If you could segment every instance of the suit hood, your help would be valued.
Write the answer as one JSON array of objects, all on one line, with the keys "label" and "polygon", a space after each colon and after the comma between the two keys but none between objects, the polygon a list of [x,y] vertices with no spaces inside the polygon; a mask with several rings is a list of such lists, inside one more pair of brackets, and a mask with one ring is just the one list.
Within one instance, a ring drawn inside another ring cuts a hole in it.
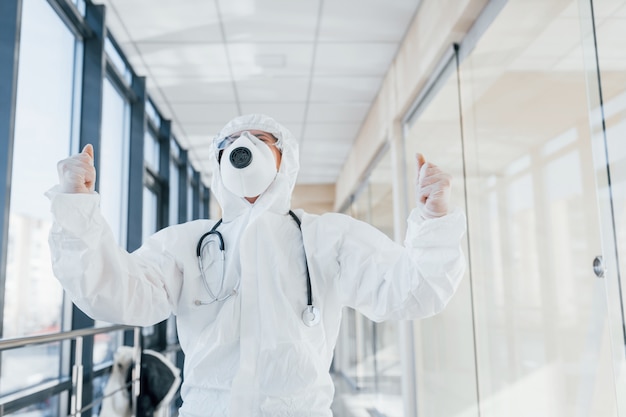
[{"label": "suit hood", "polygon": [[[237,117],[226,124],[214,139],[211,148],[212,191],[221,207],[224,221],[232,220],[252,208],[258,213],[268,211],[279,213],[287,213],[291,205],[291,197],[296,181],[299,168],[299,158],[298,143],[290,131],[270,117],[262,114],[250,114]],[[234,194],[224,187],[223,181],[219,167],[217,144],[223,139],[235,133],[249,130],[261,130],[272,134],[278,139],[278,143],[282,150],[282,158],[279,170],[274,180],[267,190],[261,194],[253,205],[245,199]]]}]

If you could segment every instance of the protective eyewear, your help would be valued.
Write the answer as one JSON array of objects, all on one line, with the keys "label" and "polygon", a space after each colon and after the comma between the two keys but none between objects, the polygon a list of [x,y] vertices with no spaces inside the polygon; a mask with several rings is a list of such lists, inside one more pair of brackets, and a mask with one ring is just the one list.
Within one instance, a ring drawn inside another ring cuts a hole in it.
[{"label": "protective eyewear", "polygon": [[[279,140],[277,140],[274,136],[270,134],[264,135],[255,135],[247,131],[239,133],[220,139],[216,140],[216,147],[218,151],[226,149],[228,147],[244,133],[248,133],[251,136],[253,136],[266,144],[275,146],[282,151],[282,145]],[[276,140],[272,143],[268,142],[267,137],[270,137]]]},{"label": "protective eyewear", "polygon": [[233,143],[240,136],[236,135],[238,136],[229,136],[222,139],[217,142],[216,147],[219,150],[223,150],[225,149]]}]

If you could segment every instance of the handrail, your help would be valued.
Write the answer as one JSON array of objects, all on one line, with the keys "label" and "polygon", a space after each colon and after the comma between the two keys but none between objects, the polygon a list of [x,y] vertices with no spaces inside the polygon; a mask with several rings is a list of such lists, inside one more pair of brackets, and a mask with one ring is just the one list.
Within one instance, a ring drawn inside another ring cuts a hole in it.
[{"label": "handrail", "polygon": [[[133,388],[132,403],[132,417],[137,416],[137,398],[139,394],[140,368],[141,348],[140,343],[141,327],[134,327],[123,325],[115,325],[113,326],[83,329],[50,334],[39,335],[5,339],[0,340],[0,353],[6,350],[47,343],[58,342],[68,340],[74,340],[74,362],[72,367],[71,380],[70,415],[74,417],[81,417],[82,413],[84,409],[82,405],[83,383],[83,342],[85,337],[122,330],[133,330],[134,336],[134,361],[132,383]],[[0,416],[4,413],[0,406]]]},{"label": "handrail", "polygon": [[48,343],[67,340],[94,335],[102,333],[107,333],[120,330],[131,330],[135,327],[123,325],[114,325],[112,326],[82,329],[57,333],[31,336],[11,338],[4,339],[0,339],[0,352],[7,350],[33,345]]}]

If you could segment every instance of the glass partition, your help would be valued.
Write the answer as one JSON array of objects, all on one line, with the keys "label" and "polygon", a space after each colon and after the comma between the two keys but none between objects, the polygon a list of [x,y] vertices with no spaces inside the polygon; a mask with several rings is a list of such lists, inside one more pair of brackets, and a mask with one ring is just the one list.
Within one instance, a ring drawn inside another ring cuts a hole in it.
[{"label": "glass partition", "polygon": [[582,2],[571,0],[529,3],[523,0],[509,0],[460,67],[463,125],[466,147],[469,232],[474,297],[477,367],[481,417],[546,415],[553,416],[614,416],[616,412],[615,386],[611,363],[610,328],[607,315],[606,282],[596,277],[592,268],[593,259],[602,253],[595,175],[607,175],[594,169],[590,131],[581,28],[591,27],[590,16],[580,14]]},{"label": "glass partition", "polygon": [[[612,337],[613,355],[613,371],[616,381],[616,391],[621,394],[626,388],[626,349],[625,304],[626,292],[624,279],[626,268],[626,148],[624,141],[626,130],[626,48],[625,28],[626,0],[607,0],[599,1],[581,0],[581,13],[593,14],[595,25],[584,27],[585,62],[588,69],[587,81],[594,149],[595,170],[599,192],[600,208],[602,212],[603,227],[602,234],[604,247],[603,254]],[[618,407],[622,414],[626,413],[626,396],[617,395]]]},{"label": "glass partition", "polygon": [[[338,367],[341,372],[350,382],[352,388],[358,387],[360,401],[374,413],[383,413],[388,417],[403,416],[401,381],[403,369],[401,364],[398,343],[398,323],[391,321],[376,324],[351,308],[345,308],[337,349]],[[385,148],[381,153],[366,181],[356,193],[356,197],[348,209],[348,214],[355,218],[371,224],[393,239],[394,212],[393,207],[391,172],[391,155]],[[338,398],[334,407],[336,413],[343,411],[341,398]]]},{"label": "glass partition", "polygon": [[[438,417],[461,415],[466,416],[477,416],[477,395],[470,272],[468,268],[457,292],[443,312],[433,317],[414,322],[416,378],[419,415]],[[415,205],[416,177],[417,170],[416,153],[422,153],[427,161],[434,163],[452,176],[451,209],[465,211],[465,195],[463,161],[463,147],[459,106],[459,93],[456,60],[453,54],[448,60],[428,94],[421,102],[405,127],[405,142],[408,192],[410,204]],[[467,258],[467,240],[463,240],[463,251]]]}]

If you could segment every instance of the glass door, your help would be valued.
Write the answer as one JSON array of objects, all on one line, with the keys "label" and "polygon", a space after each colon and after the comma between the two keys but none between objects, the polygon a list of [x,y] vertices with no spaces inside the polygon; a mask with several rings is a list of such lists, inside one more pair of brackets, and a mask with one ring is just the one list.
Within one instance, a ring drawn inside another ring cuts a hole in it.
[{"label": "glass door", "polygon": [[[416,396],[419,416],[440,417],[455,416],[478,417],[474,340],[474,331],[472,297],[472,278],[468,267],[465,275],[451,301],[442,312],[432,317],[413,322],[416,372]],[[442,61],[442,71],[436,74],[431,85],[424,89],[428,94],[419,101],[415,110],[407,119],[405,126],[405,156],[407,192],[410,204],[415,205],[416,153],[422,153],[427,160],[437,165],[452,176],[451,208],[465,211],[465,196],[462,134],[459,107],[459,88],[456,57],[452,50]],[[469,252],[465,238],[461,247],[467,259]]]},{"label": "glass door", "polygon": [[603,211],[598,202],[608,175],[595,158],[598,154],[589,122],[590,93],[586,36],[593,21],[582,0],[554,0],[547,2],[509,0],[478,42],[464,58],[459,68],[465,159],[467,163],[467,199],[473,285],[478,392],[481,417],[520,416],[617,416],[617,404],[612,355],[616,324],[611,317],[607,300],[610,280],[594,275],[593,260],[607,253]]},{"label": "glass door", "polygon": [[598,179],[599,206],[602,216],[603,257],[607,290],[607,296],[612,334],[614,376],[615,375],[619,414],[626,415],[626,397],[622,394],[626,388],[626,361],[624,315],[626,256],[626,143],[624,139],[626,135],[626,0],[580,0],[580,12],[592,16],[594,25],[584,28],[584,46],[590,104],[589,118],[593,137],[595,174]]}]

